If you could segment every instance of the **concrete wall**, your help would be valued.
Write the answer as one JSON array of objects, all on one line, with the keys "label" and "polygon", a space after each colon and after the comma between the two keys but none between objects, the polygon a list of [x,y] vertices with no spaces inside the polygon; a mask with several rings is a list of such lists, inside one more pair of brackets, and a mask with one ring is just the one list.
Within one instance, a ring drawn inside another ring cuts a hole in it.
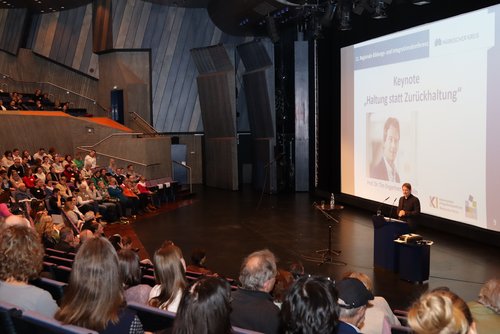
[{"label": "concrete wall", "polygon": [[[58,153],[75,155],[77,147],[93,145],[114,134],[126,134],[127,132],[93,122],[85,118],[78,118],[69,116],[55,111],[52,116],[38,115],[34,112],[29,115],[17,112],[4,111],[0,115],[0,153],[17,147],[21,150],[28,149],[32,154],[43,146],[46,150],[50,147],[54,147]],[[155,137],[124,136],[120,135],[116,137],[111,137],[94,147],[98,154],[98,164],[106,167],[109,163],[109,156],[116,157],[118,167],[126,167],[132,160],[140,164],[134,164],[136,170],[150,179],[172,176],[170,153],[171,140],[169,136]]]}]

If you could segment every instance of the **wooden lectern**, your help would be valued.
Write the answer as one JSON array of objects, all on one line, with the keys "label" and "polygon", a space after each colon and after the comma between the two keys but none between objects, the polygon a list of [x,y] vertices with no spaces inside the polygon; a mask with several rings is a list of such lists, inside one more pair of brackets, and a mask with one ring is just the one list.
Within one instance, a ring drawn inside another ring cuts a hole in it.
[{"label": "wooden lectern", "polygon": [[401,235],[409,233],[409,227],[407,223],[401,220],[385,217],[381,215],[373,215],[372,220],[374,228],[374,266],[379,267],[396,272],[398,271],[398,259],[397,248],[393,240],[397,239]]}]

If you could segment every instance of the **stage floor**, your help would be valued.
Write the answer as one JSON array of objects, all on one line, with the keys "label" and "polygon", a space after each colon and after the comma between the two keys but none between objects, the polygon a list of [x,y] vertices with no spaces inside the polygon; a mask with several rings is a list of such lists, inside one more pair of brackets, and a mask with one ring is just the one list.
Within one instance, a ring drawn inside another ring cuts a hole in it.
[{"label": "stage floor", "polygon": [[158,212],[141,217],[130,225],[112,225],[107,228],[107,234],[119,232],[137,236],[136,247],[140,247],[142,257],[151,256],[164,240],[171,240],[182,249],[187,262],[193,249],[199,247],[207,251],[207,267],[225,276],[237,278],[241,261],[246,255],[256,250],[267,248],[274,252],[279,259],[279,266],[287,268],[291,261],[301,261],[309,274],[325,275],[337,279],[346,271],[357,271],[364,272],[373,279],[375,294],[384,296],[393,308],[406,309],[424,290],[447,286],[467,301],[475,299],[483,282],[489,278],[500,277],[500,247],[494,247],[428,229],[422,229],[418,231],[425,238],[435,242],[431,247],[430,280],[421,285],[400,280],[397,274],[373,266],[373,228],[371,220],[371,212],[346,206],[331,213],[340,223],[332,223],[332,249],[341,250],[341,255],[332,257],[347,264],[345,265],[325,264],[321,265],[304,259],[316,256],[315,250],[327,248],[329,220],[312,205],[316,199],[307,193],[264,195],[259,205],[260,193],[249,188],[235,192],[198,186],[195,190],[196,194],[193,198],[166,205]]}]

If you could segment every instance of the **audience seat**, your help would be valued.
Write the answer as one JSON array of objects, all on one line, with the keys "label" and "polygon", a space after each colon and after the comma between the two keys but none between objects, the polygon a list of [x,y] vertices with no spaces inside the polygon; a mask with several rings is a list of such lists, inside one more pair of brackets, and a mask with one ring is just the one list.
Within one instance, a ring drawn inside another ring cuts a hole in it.
[{"label": "audience seat", "polygon": [[136,312],[138,316],[142,323],[143,327],[145,331],[156,331],[164,329],[171,328],[173,324],[175,317],[175,313],[149,306],[137,303],[131,302],[127,304],[127,308]]},{"label": "audience seat", "polygon": [[59,304],[60,301],[63,296],[65,288],[66,288],[67,284],[62,282],[57,281],[52,279],[42,277],[37,279],[36,279],[29,282],[29,284],[33,285],[49,292],[54,300]]},{"label": "audience seat", "polygon": [[[176,314],[172,312],[133,302],[127,304],[127,308],[136,312],[143,325],[144,331],[155,331],[172,328],[175,318]],[[258,334],[261,332],[257,332],[236,327],[233,326],[233,333],[238,334]]]},{"label": "audience seat", "polygon": [[46,255],[49,256],[55,256],[72,260],[74,260],[76,254],[71,252],[66,252],[58,250],[51,248],[46,248],[45,251]]},{"label": "audience seat", "polygon": [[409,327],[397,325],[391,325],[387,317],[384,317],[383,321],[382,334],[412,334],[413,332],[411,328]]},{"label": "audience seat", "polygon": [[3,302],[0,302],[0,319],[2,327],[2,333],[15,334],[23,333],[38,334],[97,334],[97,332],[95,331],[72,325],[63,325],[58,321],[41,315],[35,312],[29,311],[23,311],[11,304]]},{"label": "audience seat", "polygon": [[74,260],[69,258],[51,255],[47,255],[44,257],[44,261],[55,264],[61,266],[72,267]]}]

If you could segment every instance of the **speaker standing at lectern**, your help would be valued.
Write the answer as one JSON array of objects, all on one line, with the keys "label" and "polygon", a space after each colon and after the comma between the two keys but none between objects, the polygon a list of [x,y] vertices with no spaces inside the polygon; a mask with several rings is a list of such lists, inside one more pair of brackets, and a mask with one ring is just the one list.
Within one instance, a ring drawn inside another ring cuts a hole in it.
[{"label": "speaker standing at lectern", "polygon": [[407,221],[411,232],[415,232],[417,225],[417,217],[420,213],[420,203],[418,198],[411,194],[411,184],[407,183],[403,183],[402,188],[403,196],[399,200],[398,208],[397,210],[399,219]]}]

